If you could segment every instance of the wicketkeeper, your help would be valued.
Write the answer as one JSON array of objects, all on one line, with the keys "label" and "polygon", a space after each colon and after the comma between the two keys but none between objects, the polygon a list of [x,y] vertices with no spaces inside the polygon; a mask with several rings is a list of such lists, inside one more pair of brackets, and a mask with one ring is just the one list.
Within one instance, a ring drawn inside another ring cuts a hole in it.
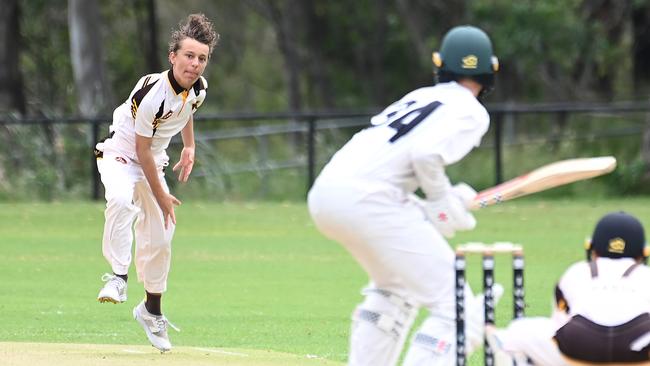
[{"label": "wicketkeeper", "polygon": [[[454,253],[444,237],[452,237],[457,230],[472,230],[477,223],[467,207],[477,193],[466,184],[452,186],[445,172],[445,167],[457,162],[478,145],[489,126],[489,115],[478,98],[491,90],[498,63],[493,53],[491,41],[484,31],[472,26],[461,26],[451,29],[444,37],[439,51],[433,54],[438,85],[413,90],[371,119],[371,126],[358,133],[336,153],[320,174],[309,193],[308,202],[310,213],[317,227],[324,235],[341,243],[367,272],[371,281],[362,293],[365,298],[353,313],[348,365],[394,365],[397,361],[410,328],[419,309],[423,307],[429,310],[429,316],[415,335],[405,359],[404,365],[453,365],[455,361]],[[468,290],[468,324],[469,350],[482,342],[482,305]],[[427,198],[423,202],[412,194],[419,188]]]},{"label": "wicketkeeper", "polygon": [[111,267],[113,274],[105,274],[102,279],[106,282],[97,297],[100,302],[121,303],[127,301],[127,283],[133,239],[132,227],[135,227],[135,261],[138,280],[144,283],[145,300],[133,309],[133,315],[145,331],[152,345],[163,352],[172,348],[167,333],[168,321],[161,311],[161,295],[166,291],[171,257],[171,242],[176,223],[174,206],[182,203],[169,192],[163,172],[169,161],[166,151],[172,137],[180,132],[184,146],[179,161],[173,168],[181,182],[187,182],[193,166],[195,153],[193,114],[202,104],[206,96],[207,82],[202,76],[218,38],[209,20],[202,14],[193,14],[172,33],[169,48],[170,69],[159,73],[146,75],[139,80],[126,101],[115,109],[109,138],[96,146],[97,164],[105,190],[106,206],[102,247],[104,256]]},{"label": "wicketkeeper", "polygon": [[625,212],[614,212],[604,216],[597,224],[589,244],[588,260],[573,264],[562,276],[555,290],[556,307],[552,318],[524,318],[513,321],[505,330],[488,329],[488,339],[495,352],[496,366],[528,365],[526,358],[531,360],[538,366],[591,365],[639,365],[650,366],[650,269],[643,264],[648,255],[643,226],[639,220]]}]

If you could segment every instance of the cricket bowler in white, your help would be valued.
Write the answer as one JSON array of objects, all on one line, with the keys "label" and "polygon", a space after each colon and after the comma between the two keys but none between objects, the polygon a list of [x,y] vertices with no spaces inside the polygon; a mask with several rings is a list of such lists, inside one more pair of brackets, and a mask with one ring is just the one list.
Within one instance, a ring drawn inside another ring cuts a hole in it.
[{"label": "cricket bowler in white", "polygon": [[487,330],[489,342],[495,352],[495,366],[516,366],[529,365],[528,359],[536,366],[606,365],[627,365],[650,366],[650,268],[643,264],[649,255],[642,224],[637,218],[624,212],[612,212],[601,218],[595,228],[589,244],[587,260],[572,264],[561,277],[555,291],[555,309],[551,318],[539,317],[527,317],[512,321],[506,329],[498,329],[491,327]]},{"label": "cricket bowler in white", "polygon": [[96,146],[97,164],[105,190],[106,206],[102,251],[112,270],[112,274],[105,274],[102,279],[106,282],[97,297],[100,302],[122,303],[127,300],[128,271],[132,260],[133,226],[135,230],[135,262],[138,280],[144,284],[145,299],[133,309],[133,316],[143,328],[150,342],[162,352],[170,350],[171,346],[167,332],[168,320],[161,312],[161,296],[166,291],[171,257],[171,243],[176,223],[174,206],[182,203],[169,192],[163,172],[169,161],[166,151],[172,137],[180,132],[184,146],[179,161],[173,168],[181,182],[187,182],[194,163],[194,149],[193,114],[202,104],[206,96],[207,82],[202,76],[218,37],[208,19],[202,14],[192,14],[172,33],[169,51],[170,69],[160,73],[146,75],[139,80],[126,101],[115,109],[109,137]]},{"label": "cricket bowler in white", "polygon": [[[370,283],[361,293],[366,297],[353,313],[348,364],[352,366],[391,366],[397,363],[407,335],[420,308],[427,308],[430,314],[412,340],[403,365],[455,365],[455,335],[454,254],[445,237],[452,237],[457,230],[472,230],[477,223],[467,207],[477,193],[465,183],[452,186],[445,172],[445,166],[456,163],[478,145],[489,126],[489,115],[477,98],[491,89],[498,66],[489,37],[481,30],[472,26],[460,26],[452,29],[444,36],[440,50],[433,55],[438,84],[412,91],[371,119],[371,126],[358,133],[336,153],[319,175],[308,195],[309,210],[318,229],[326,236],[341,243],[369,275]],[[482,343],[482,301],[468,290],[468,351]],[[425,200],[418,199],[413,193],[419,188],[425,194]]]}]

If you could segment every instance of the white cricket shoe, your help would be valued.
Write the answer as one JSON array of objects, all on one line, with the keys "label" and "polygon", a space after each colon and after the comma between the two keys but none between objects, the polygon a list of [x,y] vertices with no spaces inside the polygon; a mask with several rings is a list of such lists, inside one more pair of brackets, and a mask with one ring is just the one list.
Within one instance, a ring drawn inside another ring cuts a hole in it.
[{"label": "white cricket shoe", "polygon": [[149,340],[153,346],[163,352],[170,351],[172,347],[167,332],[167,324],[177,331],[181,330],[169,322],[165,316],[161,315],[153,315],[148,312],[143,301],[133,309],[133,316],[144,329]]},{"label": "white cricket shoe", "polygon": [[125,302],[127,299],[127,283],[121,278],[117,276],[110,274],[106,273],[101,277],[102,281],[106,282],[103,287],[100,291],[97,297],[97,300],[102,303],[109,302],[116,304]]}]

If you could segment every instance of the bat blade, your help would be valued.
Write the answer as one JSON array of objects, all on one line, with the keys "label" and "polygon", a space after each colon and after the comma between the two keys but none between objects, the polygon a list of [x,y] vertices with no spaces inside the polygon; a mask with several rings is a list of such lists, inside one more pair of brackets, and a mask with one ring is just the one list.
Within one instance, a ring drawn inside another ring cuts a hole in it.
[{"label": "bat blade", "polygon": [[471,205],[471,209],[477,209],[549,189],[578,181],[592,178],[609,173],[615,169],[616,165],[616,159],[611,156],[570,159],[556,162],[540,167],[526,174],[517,177],[495,186],[479,192]]}]

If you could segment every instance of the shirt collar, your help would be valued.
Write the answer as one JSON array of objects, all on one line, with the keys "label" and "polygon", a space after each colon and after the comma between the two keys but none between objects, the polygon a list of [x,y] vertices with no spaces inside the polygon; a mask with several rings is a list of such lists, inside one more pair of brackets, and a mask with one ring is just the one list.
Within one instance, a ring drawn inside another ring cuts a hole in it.
[{"label": "shirt collar", "polygon": [[182,92],[188,90],[184,88],[175,80],[173,73],[173,69],[169,69],[168,73],[167,74],[169,82],[176,95],[180,94]]},{"label": "shirt collar", "polygon": [[[174,91],[176,96],[185,91],[189,92],[189,90],[182,87],[176,80],[173,74],[173,69],[168,69],[167,75],[170,85]],[[206,89],[206,87],[203,82],[200,76],[197,81],[191,86],[195,91],[197,96],[201,90]]]}]

